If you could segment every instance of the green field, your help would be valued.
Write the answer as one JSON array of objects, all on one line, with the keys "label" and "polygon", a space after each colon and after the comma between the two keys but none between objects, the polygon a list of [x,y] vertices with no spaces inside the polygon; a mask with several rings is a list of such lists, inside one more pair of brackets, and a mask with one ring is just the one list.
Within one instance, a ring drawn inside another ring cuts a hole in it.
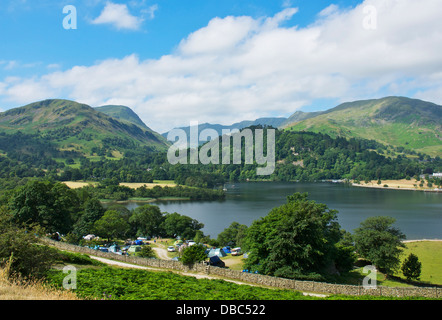
[{"label": "green field", "polygon": [[[418,256],[419,260],[422,264],[422,268],[421,281],[430,283],[431,284],[435,284],[442,285],[442,242],[430,241],[424,241],[420,242],[415,242],[407,243],[402,256],[402,261],[411,253],[412,253]],[[401,276],[404,278],[401,274],[396,274]]]}]

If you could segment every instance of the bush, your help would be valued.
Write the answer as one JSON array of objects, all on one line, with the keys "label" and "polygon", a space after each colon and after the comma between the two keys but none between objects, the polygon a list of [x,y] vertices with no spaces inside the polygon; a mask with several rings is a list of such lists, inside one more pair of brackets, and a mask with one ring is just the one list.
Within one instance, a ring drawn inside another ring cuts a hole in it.
[{"label": "bush", "polygon": [[149,245],[145,245],[141,247],[141,251],[139,252],[138,256],[145,258],[156,258],[156,255],[154,250]]},{"label": "bush", "polygon": [[181,260],[184,264],[188,265],[199,262],[203,261],[208,257],[205,253],[205,247],[202,245],[194,245],[184,249],[183,254]]}]

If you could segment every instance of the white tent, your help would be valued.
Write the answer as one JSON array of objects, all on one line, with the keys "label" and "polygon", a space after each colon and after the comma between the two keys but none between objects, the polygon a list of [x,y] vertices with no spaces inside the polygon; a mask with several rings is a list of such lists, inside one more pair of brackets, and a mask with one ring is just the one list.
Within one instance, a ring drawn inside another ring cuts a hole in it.
[{"label": "white tent", "polygon": [[226,255],[225,251],[219,248],[213,248],[209,251],[208,256],[210,258],[214,256],[223,257],[227,256]]}]

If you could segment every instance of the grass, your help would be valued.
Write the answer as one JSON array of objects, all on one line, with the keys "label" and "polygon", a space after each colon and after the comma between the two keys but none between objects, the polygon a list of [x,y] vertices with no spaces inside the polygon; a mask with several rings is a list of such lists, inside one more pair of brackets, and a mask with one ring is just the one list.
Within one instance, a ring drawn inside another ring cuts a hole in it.
[{"label": "grass", "polygon": [[[438,187],[434,184],[432,187],[428,187],[426,180],[421,188],[420,183],[414,179],[407,180],[405,179],[400,180],[382,180],[380,185],[377,182],[377,180],[368,181],[368,182],[361,181],[358,183],[353,183],[354,186],[357,186],[373,188],[380,188],[399,189],[406,190],[410,189],[415,190],[433,190]],[[387,185],[387,187],[384,186]]]},{"label": "grass", "polygon": [[[173,180],[155,180],[151,183],[125,183],[127,182],[120,183],[120,185],[125,186],[126,186],[133,189],[137,189],[143,186],[146,186],[146,188],[152,188],[156,186],[160,186],[162,187],[166,186],[173,187],[177,186],[174,182]],[[63,183],[67,185],[70,188],[81,188],[90,184],[94,185],[95,186],[99,184],[99,182],[89,181],[64,181]]]},{"label": "grass", "polygon": [[377,121],[375,115],[381,106],[375,101],[365,105],[363,108],[357,107],[339,110],[295,123],[292,127],[286,129],[300,132],[300,130],[326,133],[333,137],[340,136],[344,136],[349,138],[356,137],[376,140],[381,143],[387,145],[399,146],[434,156],[442,154],[442,144],[439,136],[440,127],[430,123],[424,126],[415,124],[413,119],[404,117],[391,121]]},{"label": "grass", "polygon": [[74,292],[54,288],[42,281],[37,280],[25,281],[23,279],[10,277],[10,267],[7,265],[0,269],[0,300],[80,300]]},{"label": "grass", "polygon": [[[422,271],[420,280],[431,284],[435,284],[442,285],[442,242],[434,241],[421,241],[419,242],[414,242],[406,243],[406,247],[402,256],[401,264],[410,253],[416,254],[418,258],[422,265]],[[395,275],[400,276],[400,273]]]}]

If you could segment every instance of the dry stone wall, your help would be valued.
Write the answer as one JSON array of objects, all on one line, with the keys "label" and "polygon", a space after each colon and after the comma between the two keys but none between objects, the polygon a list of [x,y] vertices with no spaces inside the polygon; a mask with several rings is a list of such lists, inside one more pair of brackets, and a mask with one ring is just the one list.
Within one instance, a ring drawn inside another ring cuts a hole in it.
[{"label": "dry stone wall", "polygon": [[299,291],[358,296],[370,295],[375,296],[400,297],[414,297],[438,298],[442,297],[442,289],[435,287],[396,287],[398,288],[378,286],[376,289],[366,289],[362,286],[334,284],[310,281],[303,281],[274,277],[265,275],[248,273],[230,269],[208,266],[202,263],[189,266],[184,265],[178,261],[155,259],[148,259],[139,257],[120,255],[116,254],[73,245],[61,242],[46,240],[48,244],[57,247],[58,249],[91,255],[109,259],[117,260],[122,262],[150,267],[188,272],[196,272],[203,273],[255,284]]}]

